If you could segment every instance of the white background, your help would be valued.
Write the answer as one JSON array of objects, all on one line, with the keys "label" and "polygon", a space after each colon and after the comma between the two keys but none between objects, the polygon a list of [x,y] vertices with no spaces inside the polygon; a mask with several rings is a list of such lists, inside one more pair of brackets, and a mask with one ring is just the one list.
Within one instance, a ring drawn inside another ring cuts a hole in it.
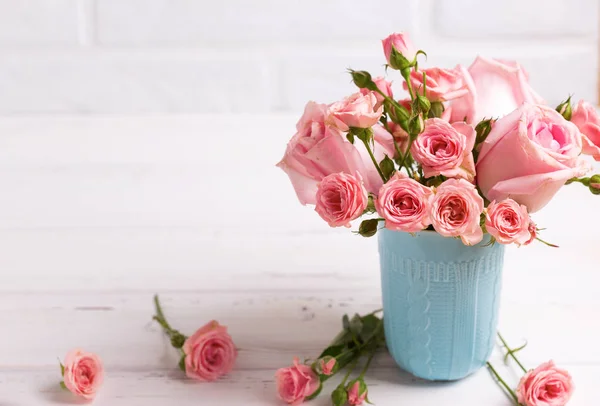
[{"label": "white background", "polygon": [[[376,239],[364,239],[346,230],[331,230],[310,208],[299,205],[285,174],[274,167],[293,132],[299,111],[308,99],[329,102],[353,91],[345,67],[383,71],[380,39],[393,31],[408,30],[436,65],[468,64],[477,53],[520,60],[528,69],[535,88],[553,104],[571,93],[594,101],[596,93],[598,4],[594,1],[332,1],[38,0],[0,0],[0,326],[0,406],[35,406],[73,403],[72,397],[59,388],[58,358],[75,346],[96,352],[105,360],[107,379],[95,404],[108,406],[211,405],[277,405],[273,373],[295,356],[314,357],[338,331],[343,313],[368,312],[381,305]],[[571,405],[598,405],[597,378],[600,374],[600,333],[597,265],[598,199],[578,184],[564,189],[536,218],[545,238],[562,246],[554,250],[541,245],[507,251],[500,328],[515,345],[528,338],[530,345],[521,355],[529,367],[551,358],[572,372],[578,389]],[[176,369],[177,357],[151,319],[153,293],[160,293],[172,323],[188,335],[213,317],[227,325],[241,353],[234,373],[214,384],[192,384]],[[510,404],[485,371],[454,384],[428,384],[398,370],[387,355],[380,356],[367,378],[373,400],[379,405],[467,405],[506,406]],[[501,369],[512,385],[518,380],[515,368]],[[315,404],[326,405],[329,387]]]},{"label": "white background", "polygon": [[417,45],[430,55],[429,64],[450,67],[458,63],[468,65],[477,54],[493,57],[516,59],[528,69],[534,87],[553,105],[573,93],[576,97],[596,101],[598,0],[399,0],[395,1],[319,0],[0,0],[0,113],[27,113],[266,112],[299,111],[309,98],[328,103],[354,91],[344,70],[349,67],[383,74],[380,40],[393,31],[409,31]]}]

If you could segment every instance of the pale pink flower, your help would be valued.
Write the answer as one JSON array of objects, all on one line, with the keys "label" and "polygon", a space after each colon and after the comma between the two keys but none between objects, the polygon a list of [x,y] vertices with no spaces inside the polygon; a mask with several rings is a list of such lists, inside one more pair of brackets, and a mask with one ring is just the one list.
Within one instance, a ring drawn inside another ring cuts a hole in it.
[{"label": "pale pink flower", "polygon": [[496,241],[502,244],[508,244],[515,243],[519,245],[526,244],[532,236],[529,230],[530,220],[526,206],[520,204],[509,198],[499,202],[492,201],[487,208],[485,224],[487,232],[494,237]]},{"label": "pale pink flower", "polygon": [[496,121],[481,148],[476,167],[477,173],[477,182],[483,194],[489,200],[502,200],[509,197],[521,204],[526,205],[530,214],[544,207],[569,178],[583,176],[588,170],[588,166],[580,157],[582,146],[582,136],[574,124],[567,121],[556,111],[546,106],[524,104],[512,113]]},{"label": "pale pink flower", "polygon": [[385,184],[381,188],[375,203],[377,212],[385,219],[385,227],[391,230],[407,232],[415,232],[423,230],[431,223],[430,216],[430,207],[433,194],[432,190],[401,172],[396,172],[392,178]]},{"label": "pale pink flower", "polygon": [[[391,86],[391,82],[384,79],[384,77],[377,77],[373,79],[373,81],[379,90],[386,96],[393,99],[393,94]],[[377,92],[369,90],[365,88],[361,88],[360,93],[364,95],[371,93],[376,97],[377,102],[375,106],[375,110],[379,109],[385,100],[384,96]]]},{"label": "pale pink flower", "polygon": [[525,406],[565,406],[570,399],[574,390],[574,386],[572,378],[567,371],[556,367],[553,361],[549,361],[528,372],[519,382],[517,389],[518,402]]},{"label": "pale pink flower", "polygon": [[463,179],[448,179],[441,184],[436,190],[432,201],[431,216],[431,221],[434,228],[439,234],[445,237],[460,237],[462,241],[465,245],[474,245],[482,241],[483,236],[483,232],[480,226],[480,218],[484,208],[484,202],[482,198],[478,193],[474,185]]},{"label": "pale pink flower", "polygon": [[66,356],[64,362],[64,372],[63,377],[64,383],[67,389],[74,394],[89,400],[94,399],[99,388],[102,385],[104,377],[104,369],[101,360],[96,354],[90,353],[77,349],[69,352]]},{"label": "pale pink flower", "polygon": [[524,244],[524,245],[528,245],[532,243],[537,237],[537,226],[535,222],[530,217],[529,220],[528,230],[530,234],[530,238]]},{"label": "pale pink flower", "polygon": [[366,385],[362,385],[362,389],[361,386],[360,381],[356,380],[355,382],[351,384],[347,392],[348,398],[348,404],[353,406],[356,405],[362,405],[365,400],[367,396],[368,392]]},{"label": "pale pink flower", "polygon": [[394,33],[390,35],[382,41],[385,56],[388,64],[391,64],[390,59],[393,47],[405,57],[408,61],[412,61],[415,57],[417,51],[409,37],[407,33],[401,33]]},{"label": "pale pink flower", "polygon": [[350,227],[350,222],[361,216],[368,204],[368,194],[362,183],[362,179],[359,175],[355,176],[344,173],[337,173],[326,176],[320,183],[316,195],[316,204],[315,211],[332,227],[338,227],[343,226]]},{"label": "pale pink flower", "polygon": [[425,177],[432,177],[440,175],[448,177],[461,177],[473,182],[475,175],[475,166],[472,152],[477,134],[472,126],[463,122],[458,122],[451,124],[439,118],[433,118],[425,121],[425,129],[413,143],[411,149],[412,157],[422,165]]},{"label": "pale pink flower", "polygon": [[[376,192],[381,185],[382,181],[366,152],[362,153],[352,144],[346,140],[345,136],[340,130],[325,123],[325,118],[329,114],[327,105],[310,102],[306,106],[303,115],[296,126],[297,131],[287,146],[284,156],[277,166],[284,170],[289,177],[299,200],[303,204],[315,204],[318,184],[324,177],[333,173],[343,172],[348,173],[360,173],[363,177],[367,191]],[[382,153],[385,149],[377,143],[376,137],[375,153],[383,159]]]},{"label": "pale pink flower", "polygon": [[[422,94],[423,82],[423,73],[426,73],[426,97],[431,101],[440,101],[444,102],[459,98],[466,95],[469,90],[465,78],[465,74],[468,75],[465,69],[460,65],[453,69],[447,69],[436,67],[412,72],[410,78],[413,89],[420,94]],[[408,85],[404,81],[403,86],[405,90],[408,90]]]},{"label": "pale pink flower", "polygon": [[524,103],[537,104],[544,103],[543,99],[533,90],[529,83],[527,74],[519,64],[513,61],[506,61],[477,57],[463,77],[468,90],[466,95],[452,101],[449,109],[452,113],[451,122],[465,120],[469,123],[475,125],[484,118],[498,118],[508,114]]},{"label": "pale pink flower", "polygon": [[313,395],[319,388],[321,384],[318,376],[309,365],[300,364],[298,358],[294,358],[292,366],[279,369],[275,374],[279,397],[285,402],[289,404],[297,404],[304,401],[306,397]]},{"label": "pale pink flower", "polygon": [[595,106],[587,102],[580,100],[573,108],[572,113],[571,122],[575,124],[582,134],[583,146],[582,152],[585,154],[592,155],[596,161],[600,161],[600,117]]},{"label": "pale pink flower", "polygon": [[348,131],[350,127],[361,128],[367,128],[371,127],[377,123],[383,112],[383,108],[381,104],[378,105],[378,100],[372,91],[365,94],[358,92],[347,97],[342,100],[329,105],[329,116],[326,122],[344,132]]},{"label": "pale pink flower", "polygon": [[228,332],[226,327],[213,320],[202,327],[186,340],[182,348],[185,355],[185,369],[187,377],[203,381],[214,381],[221,376],[231,372],[237,357],[237,350]]}]

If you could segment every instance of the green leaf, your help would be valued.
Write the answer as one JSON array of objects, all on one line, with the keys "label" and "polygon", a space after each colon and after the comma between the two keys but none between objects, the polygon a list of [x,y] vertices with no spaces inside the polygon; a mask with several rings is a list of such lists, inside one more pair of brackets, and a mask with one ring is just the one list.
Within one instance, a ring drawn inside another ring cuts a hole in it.
[{"label": "green leaf", "polygon": [[346,135],[347,138],[350,143],[354,144],[355,139],[354,138],[354,134],[352,132],[348,132]]},{"label": "green leaf", "polygon": [[60,360],[59,359],[59,363],[61,371],[61,376],[64,376],[65,367],[64,366]]},{"label": "green leaf", "polygon": [[362,317],[362,321],[363,327],[360,335],[363,342],[367,341],[375,335],[379,326],[381,319],[373,314],[371,314],[366,316]]},{"label": "green leaf", "polygon": [[65,381],[61,381],[60,384],[59,384],[62,389],[67,390],[69,389],[67,388],[65,383],[63,382]]},{"label": "green leaf", "polygon": [[395,166],[393,161],[394,160],[390,159],[386,154],[385,157],[379,164],[382,171],[386,179],[389,179],[395,171]]},{"label": "green leaf", "polygon": [[185,355],[183,355],[180,359],[178,365],[181,370],[185,372],[186,371],[185,360]]},{"label": "green leaf", "polygon": [[350,323],[349,318],[347,314],[344,314],[342,318],[342,325],[344,330],[349,330],[349,327]]},{"label": "green leaf", "polygon": [[349,328],[350,332],[357,338],[360,337],[361,331],[362,333],[363,325],[362,320],[359,314],[355,314],[351,320],[350,319]]},{"label": "green leaf", "polygon": [[329,347],[325,348],[323,352],[320,354],[319,359],[327,356],[336,357],[343,352],[347,348],[346,344],[338,344],[334,345],[330,345]]}]

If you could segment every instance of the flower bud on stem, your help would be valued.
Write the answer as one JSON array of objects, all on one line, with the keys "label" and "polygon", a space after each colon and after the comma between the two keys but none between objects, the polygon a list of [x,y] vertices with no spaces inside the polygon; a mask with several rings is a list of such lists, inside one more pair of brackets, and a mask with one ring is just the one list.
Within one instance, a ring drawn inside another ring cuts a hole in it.
[{"label": "flower bud on stem", "polygon": [[172,328],[165,318],[162,308],[159,301],[158,295],[154,295],[154,299],[156,314],[152,319],[159,323],[163,329],[166,335],[170,338],[172,346],[178,349],[182,348],[185,342],[186,337],[178,331]]}]

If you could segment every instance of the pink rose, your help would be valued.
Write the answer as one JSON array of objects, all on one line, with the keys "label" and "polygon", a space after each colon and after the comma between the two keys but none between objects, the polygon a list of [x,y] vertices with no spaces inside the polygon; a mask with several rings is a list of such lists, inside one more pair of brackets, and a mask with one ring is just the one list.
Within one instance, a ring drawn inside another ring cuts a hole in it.
[{"label": "pink rose", "polygon": [[503,61],[478,57],[468,69],[468,75],[464,79],[469,92],[464,96],[451,102],[451,121],[463,121],[466,117],[467,123],[476,124],[484,118],[501,117],[511,112],[524,103],[541,104],[545,102],[529,85],[527,75],[520,65],[512,61]]},{"label": "pink rose", "polygon": [[524,245],[528,245],[532,243],[537,237],[537,226],[535,222],[530,218],[529,217],[529,221],[528,230],[530,234],[530,238],[524,244]]},{"label": "pink rose", "polygon": [[572,111],[571,122],[575,124],[582,134],[583,146],[583,153],[585,154],[592,155],[596,161],[600,161],[600,119],[595,106],[587,102],[580,100],[575,106]]},{"label": "pink rose", "polygon": [[482,145],[477,163],[477,182],[483,194],[490,200],[502,200],[509,197],[521,204],[526,205],[530,213],[537,211],[543,207],[565,183],[570,178],[584,175],[587,171],[586,163],[579,157],[582,149],[581,135],[575,125],[565,120],[559,113],[548,107],[525,104],[512,113],[496,121],[489,135]]},{"label": "pink rose", "polygon": [[487,209],[485,223],[488,233],[494,237],[500,244],[507,244],[516,243],[519,245],[526,244],[532,236],[529,230],[530,218],[527,209],[524,205],[520,205],[512,199],[506,199],[498,203],[494,201],[490,203]]},{"label": "pink rose", "polygon": [[436,190],[432,202],[431,217],[431,221],[434,228],[439,234],[445,237],[460,237],[462,241],[465,245],[474,245],[480,242],[483,237],[483,232],[480,226],[480,218],[484,208],[484,202],[482,198],[478,193],[474,185],[463,179],[448,179],[439,186]]},{"label": "pink rose", "polygon": [[182,348],[185,355],[185,368],[187,377],[203,381],[214,381],[221,376],[230,372],[234,365],[237,355],[237,350],[229,334],[226,327],[213,320],[202,327],[186,340]]},{"label": "pink rose", "polygon": [[[341,172],[350,173],[360,173],[363,177],[365,185],[370,192],[376,192],[382,183],[376,169],[370,161],[368,155],[364,151],[364,157],[354,145],[347,141],[343,133],[338,129],[325,124],[325,119],[328,114],[327,105],[310,102],[306,105],[304,113],[296,126],[297,131],[289,143],[284,156],[277,166],[284,170],[290,178],[299,200],[303,204],[315,204],[318,183],[329,174]],[[383,148],[376,144],[375,153],[379,153]],[[364,163],[368,161],[368,167]]]},{"label": "pink rose", "polygon": [[556,367],[553,361],[549,361],[528,372],[520,381],[517,388],[518,402],[525,406],[565,406],[570,399],[574,390],[574,386],[571,375],[565,370],[560,369]]},{"label": "pink rose", "polygon": [[384,52],[387,62],[391,65],[390,57],[392,52],[392,47],[393,47],[404,56],[407,60],[412,61],[415,57],[417,51],[409,37],[407,33],[393,33],[383,40],[382,41]]},{"label": "pink rose", "polygon": [[348,398],[348,405],[362,405],[365,400],[367,396],[368,391],[365,384],[361,385],[360,381],[356,380],[355,382],[351,384],[347,392]]},{"label": "pink rose", "polygon": [[323,375],[328,376],[332,374],[334,369],[336,365],[336,358],[329,356],[330,357],[325,357],[320,359],[319,362],[319,367]]},{"label": "pink rose", "polygon": [[[373,81],[379,90],[386,96],[393,99],[393,94],[391,86],[391,82],[387,81],[382,77],[378,77],[373,79]],[[377,102],[375,106],[375,110],[379,109],[383,103],[385,99],[380,93],[366,89],[367,88],[363,88],[359,90],[361,94],[366,95],[371,92],[376,98]]]},{"label": "pink rose", "polygon": [[300,364],[298,358],[294,358],[292,367],[282,368],[277,371],[275,375],[276,379],[279,396],[283,401],[289,404],[298,404],[305,400],[305,398],[315,393],[320,388],[320,381],[318,375],[307,365]]},{"label": "pink rose", "polygon": [[422,165],[425,177],[431,177],[441,175],[448,177],[461,177],[473,182],[475,175],[475,166],[472,153],[476,137],[476,132],[472,126],[463,122],[458,122],[451,124],[439,118],[433,118],[425,121],[425,129],[413,143],[411,149],[412,157]]},{"label": "pink rose", "polygon": [[337,173],[326,176],[321,182],[317,190],[315,211],[332,227],[337,227],[341,226],[350,227],[350,221],[354,220],[362,215],[368,204],[368,194],[362,183],[362,179],[359,175],[355,176],[344,173]]},{"label": "pink rose", "polygon": [[[451,70],[436,67],[423,70],[424,71],[412,71],[410,78],[413,89],[421,94],[423,93],[417,89],[423,89],[423,73],[426,73],[426,97],[431,101],[441,101],[443,102],[459,98],[466,95],[469,91],[464,78],[469,75],[464,68],[460,65]],[[405,90],[409,89],[405,81],[403,84]]]},{"label": "pink rose", "polygon": [[[387,125],[393,137],[398,145],[398,147],[402,153],[405,153],[409,143],[409,135],[398,123],[388,122]],[[393,146],[393,140],[392,142],[392,148]]]},{"label": "pink rose", "polygon": [[363,128],[367,128],[371,127],[377,123],[383,112],[383,106],[379,104],[377,99],[373,92],[368,92],[365,94],[358,92],[347,97],[340,101],[333,103],[329,106],[329,116],[327,120],[328,123],[344,132],[348,131],[350,127]]},{"label": "pink rose", "polygon": [[92,353],[88,353],[81,350],[72,350],[66,356],[64,362],[64,371],[63,375],[64,383],[67,389],[74,394],[89,400],[94,399],[99,388],[102,384],[104,376],[104,371],[102,363],[99,357]]},{"label": "pink rose", "polygon": [[379,194],[375,202],[377,212],[385,219],[385,227],[391,230],[407,232],[415,232],[420,231],[426,228],[431,224],[430,215],[430,206],[433,193],[431,189],[419,183],[405,174],[397,171],[392,178],[379,189]]}]

